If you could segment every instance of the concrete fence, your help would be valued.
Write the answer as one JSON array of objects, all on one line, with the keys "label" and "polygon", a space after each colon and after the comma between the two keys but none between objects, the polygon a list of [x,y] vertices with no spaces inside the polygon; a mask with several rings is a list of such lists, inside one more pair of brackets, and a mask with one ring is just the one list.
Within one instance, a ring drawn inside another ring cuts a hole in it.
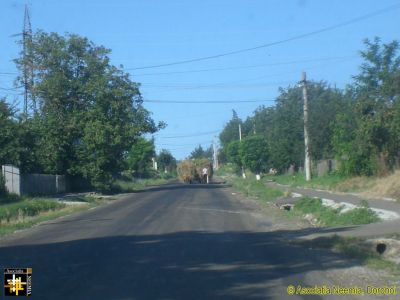
[{"label": "concrete fence", "polygon": [[38,195],[48,195],[62,193],[66,193],[66,181],[65,176],[61,175],[34,174],[22,174],[21,177],[21,194]]},{"label": "concrete fence", "polygon": [[32,174],[20,174],[19,168],[10,165],[6,165],[2,167],[2,173],[5,181],[5,185],[6,189],[9,193],[13,193],[19,195],[48,195],[67,192],[67,186],[66,177],[63,175]]},{"label": "concrete fence", "polygon": [[[323,176],[331,172],[336,171],[339,169],[340,165],[339,161],[338,161],[334,159],[324,159],[326,160],[321,160],[316,162],[312,160],[312,173],[313,175],[317,175],[319,177]],[[296,173],[296,169],[294,164],[291,164],[287,170],[286,169],[286,174],[289,175],[293,175]],[[304,172],[304,167],[300,166],[297,171],[297,172],[301,173]]]},{"label": "concrete fence", "polygon": [[2,168],[2,175],[4,179],[5,184],[5,188],[9,193],[13,193],[19,195],[21,195],[20,177],[20,173],[19,169],[13,166],[9,165],[3,165]]},{"label": "concrete fence", "polygon": [[317,164],[317,173],[318,177],[324,176],[330,172],[335,171],[339,169],[339,162],[333,159],[327,159],[325,160],[319,161]]}]

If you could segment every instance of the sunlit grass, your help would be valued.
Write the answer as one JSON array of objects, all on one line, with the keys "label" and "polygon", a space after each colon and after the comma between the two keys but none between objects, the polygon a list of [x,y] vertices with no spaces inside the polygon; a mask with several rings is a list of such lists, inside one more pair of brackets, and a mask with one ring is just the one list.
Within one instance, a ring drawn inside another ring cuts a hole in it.
[{"label": "sunlit grass", "polygon": [[240,177],[236,177],[228,180],[229,183],[232,184],[233,188],[241,192],[247,196],[253,197],[265,202],[270,202],[284,195],[284,192],[278,189],[267,187],[265,185],[262,181],[258,181],[255,179],[250,178],[244,179]]},{"label": "sunlit grass", "polygon": [[295,203],[294,208],[291,213],[303,215],[308,214],[312,214],[317,220],[319,225],[331,227],[336,226],[356,225],[367,224],[377,222],[380,220],[376,213],[370,209],[366,207],[357,208],[343,213],[340,209],[334,209],[323,205],[321,200],[319,199],[304,197]]}]

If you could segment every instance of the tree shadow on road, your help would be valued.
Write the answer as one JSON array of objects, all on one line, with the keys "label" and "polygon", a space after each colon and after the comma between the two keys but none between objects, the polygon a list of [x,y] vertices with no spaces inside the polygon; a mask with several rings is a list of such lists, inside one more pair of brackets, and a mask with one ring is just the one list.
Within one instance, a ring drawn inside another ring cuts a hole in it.
[{"label": "tree shadow on road", "polygon": [[[295,238],[309,234],[309,230],[298,230],[294,231],[254,232],[202,232],[196,231],[178,232],[154,235],[110,236],[45,244],[18,246],[0,247],[0,267],[33,267],[33,299],[188,299],[287,299],[286,285],[307,284],[311,286],[318,284],[330,284],[326,282],[307,282],[304,275],[314,271],[346,268],[358,262],[346,260],[342,255],[325,250],[310,249],[291,242]],[[321,299],[319,296],[308,297],[304,296],[304,299]],[[299,296],[291,299],[303,299]]]},{"label": "tree shadow on road", "polygon": [[168,183],[170,184],[166,184],[158,186],[149,187],[139,190],[132,192],[135,193],[141,193],[159,191],[163,191],[184,190],[189,190],[194,189],[192,190],[201,189],[220,189],[227,188],[231,187],[231,185],[223,183],[219,183],[201,184],[197,183],[193,184],[173,183]]}]

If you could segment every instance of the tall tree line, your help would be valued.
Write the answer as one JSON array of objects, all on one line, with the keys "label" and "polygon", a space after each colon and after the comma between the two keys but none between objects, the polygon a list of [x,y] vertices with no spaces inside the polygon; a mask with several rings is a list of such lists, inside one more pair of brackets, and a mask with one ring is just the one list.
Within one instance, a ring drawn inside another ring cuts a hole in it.
[{"label": "tall tree line", "polygon": [[[365,49],[360,52],[363,62],[357,75],[353,77],[353,82],[344,89],[338,89],[323,81],[308,82],[310,148],[313,162],[331,157],[340,160],[340,173],[347,175],[384,175],[399,166],[400,148],[400,69],[399,42],[395,41],[385,44],[378,38],[364,41]],[[220,135],[222,150],[220,155],[222,160],[231,162],[239,166],[254,165],[254,160],[258,160],[258,169],[266,170],[272,167],[284,172],[291,164],[297,167],[304,165],[303,101],[301,88],[296,85],[280,89],[274,106],[257,108],[252,116],[243,121],[234,113],[231,120],[227,123]],[[264,140],[264,143],[252,143],[253,147],[246,147],[246,140],[255,137]],[[238,124],[242,125],[243,143],[238,143]],[[249,161],[250,154],[256,152],[263,153],[263,157],[256,156]]]},{"label": "tall tree line", "polygon": [[[42,172],[52,174],[64,174],[81,176],[88,179],[97,189],[110,189],[115,174],[126,168],[130,157],[128,153],[143,145],[141,136],[147,133],[153,133],[165,126],[163,122],[156,124],[149,112],[143,107],[138,83],[132,81],[127,73],[112,65],[109,58],[111,51],[101,46],[97,46],[86,38],[72,34],[62,35],[39,31],[33,35],[32,40],[28,45],[28,54],[15,60],[17,67],[22,71],[25,63],[33,64],[34,80],[29,92],[36,105],[31,107],[31,113],[27,116],[15,112],[5,99],[0,101],[0,122],[3,129],[0,133],[0,164],[9,163],[19,166],[23,172]],[[23,78],[19,77],[16,82],[23,83]]]}]

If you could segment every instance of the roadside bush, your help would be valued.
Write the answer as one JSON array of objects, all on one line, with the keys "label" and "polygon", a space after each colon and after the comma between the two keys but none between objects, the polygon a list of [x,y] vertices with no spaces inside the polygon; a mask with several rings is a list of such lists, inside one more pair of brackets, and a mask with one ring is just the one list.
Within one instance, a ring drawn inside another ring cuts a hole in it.
[{"label": "roadside bush", "polygon": [[177,176],[176,172],[170,172],[166,173],[160,173],[160,176],[158,176],[162,179],[168,180],[171,179],[178,177]]},{"label": "roadside bush", "polygon": [[3,221],[9,222],[19,218],[36,216],[42,212],[50,211],[60,209],[65,207],[65,204],[53,200],[37,199],[33,199],[31,200],[27,200],[15,203],[5,204],[0,206],[0,222],[5,222]]}]

